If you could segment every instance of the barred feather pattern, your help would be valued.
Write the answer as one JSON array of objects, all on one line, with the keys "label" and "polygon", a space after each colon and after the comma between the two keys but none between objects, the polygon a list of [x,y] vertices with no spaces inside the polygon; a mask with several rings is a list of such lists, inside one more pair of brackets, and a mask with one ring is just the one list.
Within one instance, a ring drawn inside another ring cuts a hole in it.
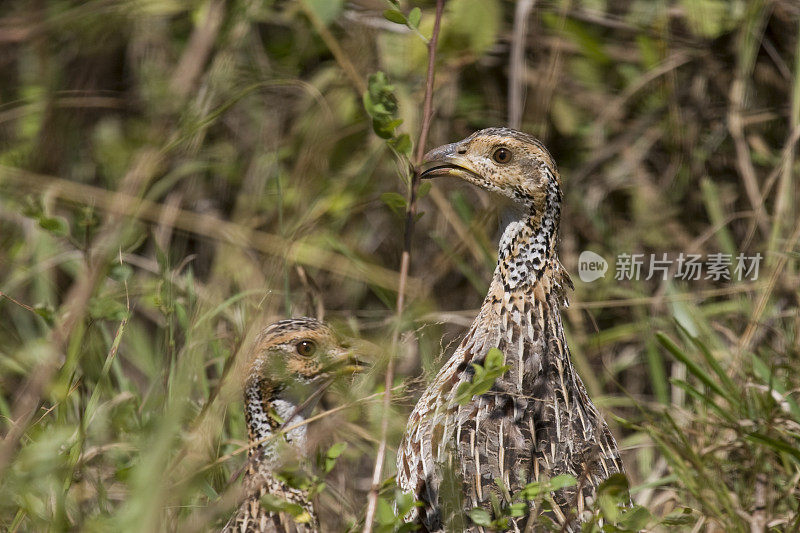
[{"label": "barred feather pattern", "polygon": [[[564,531],[577,531],[598,484],[611,475],[623,471],[615,438],[588,396],[572,364],[561,321],[560,307],[567,304],[566,292],[573,285],[555,254],[562,193],[553,169],[543,163],[541,170],[548,178],[545,209],[538,212],[528,202],[529,211],[507,225],[501,238],[498,262],[490,287],[479,313],[464,339],[419,400],[409,419],[397,457],[398,485],[424,503],[419,517],[416,510],[407,519],[420,521],[428,531],[485,531],[464,518],[465,513],[476,507],[490,508],[492,497],[503,503],[530,482],[566,473],[578,478],[578,486],[556,491],[551,518],[564,526]],[[500,348],[510,369],[495,382],[491,390],[460,406],[454,401],[459,384],[471,381],[474,370],[472,363],[482,363],[490,348]],[[528,520],[536,520],[536,516],[512,519],[509,531],[524,531]],[[448,506],[447,497],[461,500]]]}]

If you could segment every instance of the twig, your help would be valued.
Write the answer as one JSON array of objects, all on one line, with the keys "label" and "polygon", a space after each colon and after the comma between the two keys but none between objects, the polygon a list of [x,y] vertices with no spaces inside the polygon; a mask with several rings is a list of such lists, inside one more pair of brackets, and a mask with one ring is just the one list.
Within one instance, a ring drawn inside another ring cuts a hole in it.
[{"label": "twig", "polygon": [[7,299],[18,306],[27,310],[31,312],[36,313],[36,311],[33,307],[23,303],[17,300],[6,294],[2,291],[0,291],[0,299]]},{"label": "twig", "polygon": [[393,333],[392,346],[385,376],[385,391],[383,403],[380,440],[377,452],[365,517],[363,533],[371,533],[377,505],[378,493],[381,483],[387,444],[388,422],[388,414],[391,403],[391,394],[394,377],[394,356],[399,340],[405,296],[405,288],[409,270],[412,237],[416,212],[416,201],[420,178],[418,168],[423,159],[432,116],[432,101],[435,72],[436,49],[445,0],[437,0],[436,4],[435,19],[431,38],[428,44],[428,63],[422,122],[419,140],[416,147],[415,158],[410,190],[410,198],[407,206],[404,239],[404,248],[402,253],[398,287],[397,306],[397,316],[399,321]]},{"label": "twig", "polygon": [[521,125],[525,99],[525,88],[527,83],[525,55],[527,31],[527,23],[531,12],[536,0],[520,0],[516,5],[511,45],[509,72],[508,97],[508,126],[513,129],[519,129]]}]

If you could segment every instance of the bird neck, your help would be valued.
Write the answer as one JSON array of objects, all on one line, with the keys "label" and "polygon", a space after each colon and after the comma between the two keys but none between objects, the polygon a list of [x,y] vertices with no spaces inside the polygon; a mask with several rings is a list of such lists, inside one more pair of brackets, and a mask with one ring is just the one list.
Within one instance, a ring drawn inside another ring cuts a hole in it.
[{"label": "bird neck", "polygon": [[499,282],[506,292],[534,293],[537,289],[537,285],[547,289],[558,289],[562,284],[562,279],[566,274],[558,259],[556,251],[562,196],[561,190],[555,178],[551,177],[544,197],[538,203],[532,199],[514,204],[503,212],[501,219],[501,229],[502,233],[499,244],[498,260],[493,282]]},{"label": "bird neck", "polygon": [[[298,411],[298,405],[287,397],[283,397],[279,387],[257,376],[251,376],[247,381],[244,393],[245,410],[250,442],[251,446],[248,451],[249,456],[258,455],[269,462],[276,460],[279,447],[286,444],[302,452],[306,448],[306,424],[296,426],[304,421],[303,413]],[[281,436],[277,437],[283,428],[289,428]]]},{"label": "bird neck", "polygon": [[539,381],[550,379],[555,367],[567,381],[580,380],[573,372],[563,330],[560,307],[568,305],[567,291],[573,287],[570,277],[559,261],[556,251],[562,194],[557,182],[552,177],[547,192],[536,201],[519,202],[503,213],[497,266],[486,297],[476,318],[462,344],[463,349],[451,362],[451,372],[456,372],[468,363],[481,362],[491,348],[498,348],[504,355],[509,370],[501,380],[518,391],[532,392]]}]

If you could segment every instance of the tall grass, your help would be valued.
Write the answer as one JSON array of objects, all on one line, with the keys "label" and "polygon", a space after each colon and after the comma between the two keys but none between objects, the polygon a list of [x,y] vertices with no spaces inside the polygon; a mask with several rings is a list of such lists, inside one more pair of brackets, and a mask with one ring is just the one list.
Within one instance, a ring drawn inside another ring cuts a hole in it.
[{"label": "tall grass", "polygon": [[[349,444],[326,478],[318,503],[328,531],[355,529],[363,518],[383,417],[388,415],[386,477],[391,477],[395,449],[415,399],[474,317],[494,266],[496,215],[492,200],[480,191],[449,182],[421,188],[404,313],[396,317],[407,173],[402,157],[419,130],[434,3],[224,0],[10,2],[0,17],[0,429],[0,527],[10,530],[203,531],[219,527],[236,506],[239,471],[247,454],[238,365],[258,327],[278,317],[321,315],[344,334],[360,340],[374,362],[371,372],[327,392],[312,430],[321,452],[340,442]],[[576,366],[620,441],[635,502],[648,509],[650,530],[725,531],[797,531],[800,476],[800,339],[796,144],[800,134],[800,12],[793,1],[537,2],[529,18],[522,64],[514,48],[515,3],[498,0],[448,0],[438,50],[430,147],[461,138],[475,129],[507,123],[509,76],[525,87],[520,127],[542,138],[558,161],[566,192],[560,256],[577,285],[564,319]],[[755,280],[613,279],[618,254],[721,254],[764,257]],[[399,120],[392,145],[376,135],[362,98],[371,74],[383,71]],[[578,255],[590,249],[611,262],[605,277],[587,284],[577,277]],[[400,337],[390,412],[380,408],[386,364],[396,327]],[[390,480],[377,509],[377,530],[395,530]]]}]

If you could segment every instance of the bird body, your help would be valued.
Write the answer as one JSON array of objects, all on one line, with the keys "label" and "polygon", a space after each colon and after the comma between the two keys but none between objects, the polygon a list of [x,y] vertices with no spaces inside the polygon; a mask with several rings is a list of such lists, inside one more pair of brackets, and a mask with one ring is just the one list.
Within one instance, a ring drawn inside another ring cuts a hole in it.
[{"label": "bird body", "polygon": [[306,475],[307,425],[303,423],[315,404],[322,381],[339,373],[356,371],[352,356],[341,346],[330,328],[315,319],[300,318],[276,322],[261,332],[254,343],[245,377],[244,390],[245,413],[249,436],[248,461],[244,476],[245,500],[223,529],[223,533],[316,533],[319,529],[317,515],[306,483],[289,483],[288,478]]},{"label": "bird body", "polygon": [[[541,143],[529,135],[507,129],[495,128],[479,132],[459,142],[429,152],[425,159],[430,162],[422,177],[455,176],[512,199],[513,207],[503,221],[497,265],[486,297],[477,316],[463,340],[418,401],[410,417],[397,459],[398,485],[424,503],[420,518],[427,530],[483,530],[466,522],[464,514],[474,507],[489,508],[492,500],[507,505],[528,483],[567,473],[579,480],[577,487],[556,491],[550,518],[572,530],[592,497],[598,483],[622,469],[615,439],[588,396],[571,362],[560,313],[572,282],[557,257],[556,248],[562,197],[560,178],[552,158]],[[461,384],[470,382],[475,374],[474,364],[482,364],[491,348],[500,349],[508,370],[496,379],[490,391],[473,397],[465,403],[457,401]],[[524,531],[527,517],[511,518],[508,530]],[[569,514],[574,507],[579,516]]]}]

